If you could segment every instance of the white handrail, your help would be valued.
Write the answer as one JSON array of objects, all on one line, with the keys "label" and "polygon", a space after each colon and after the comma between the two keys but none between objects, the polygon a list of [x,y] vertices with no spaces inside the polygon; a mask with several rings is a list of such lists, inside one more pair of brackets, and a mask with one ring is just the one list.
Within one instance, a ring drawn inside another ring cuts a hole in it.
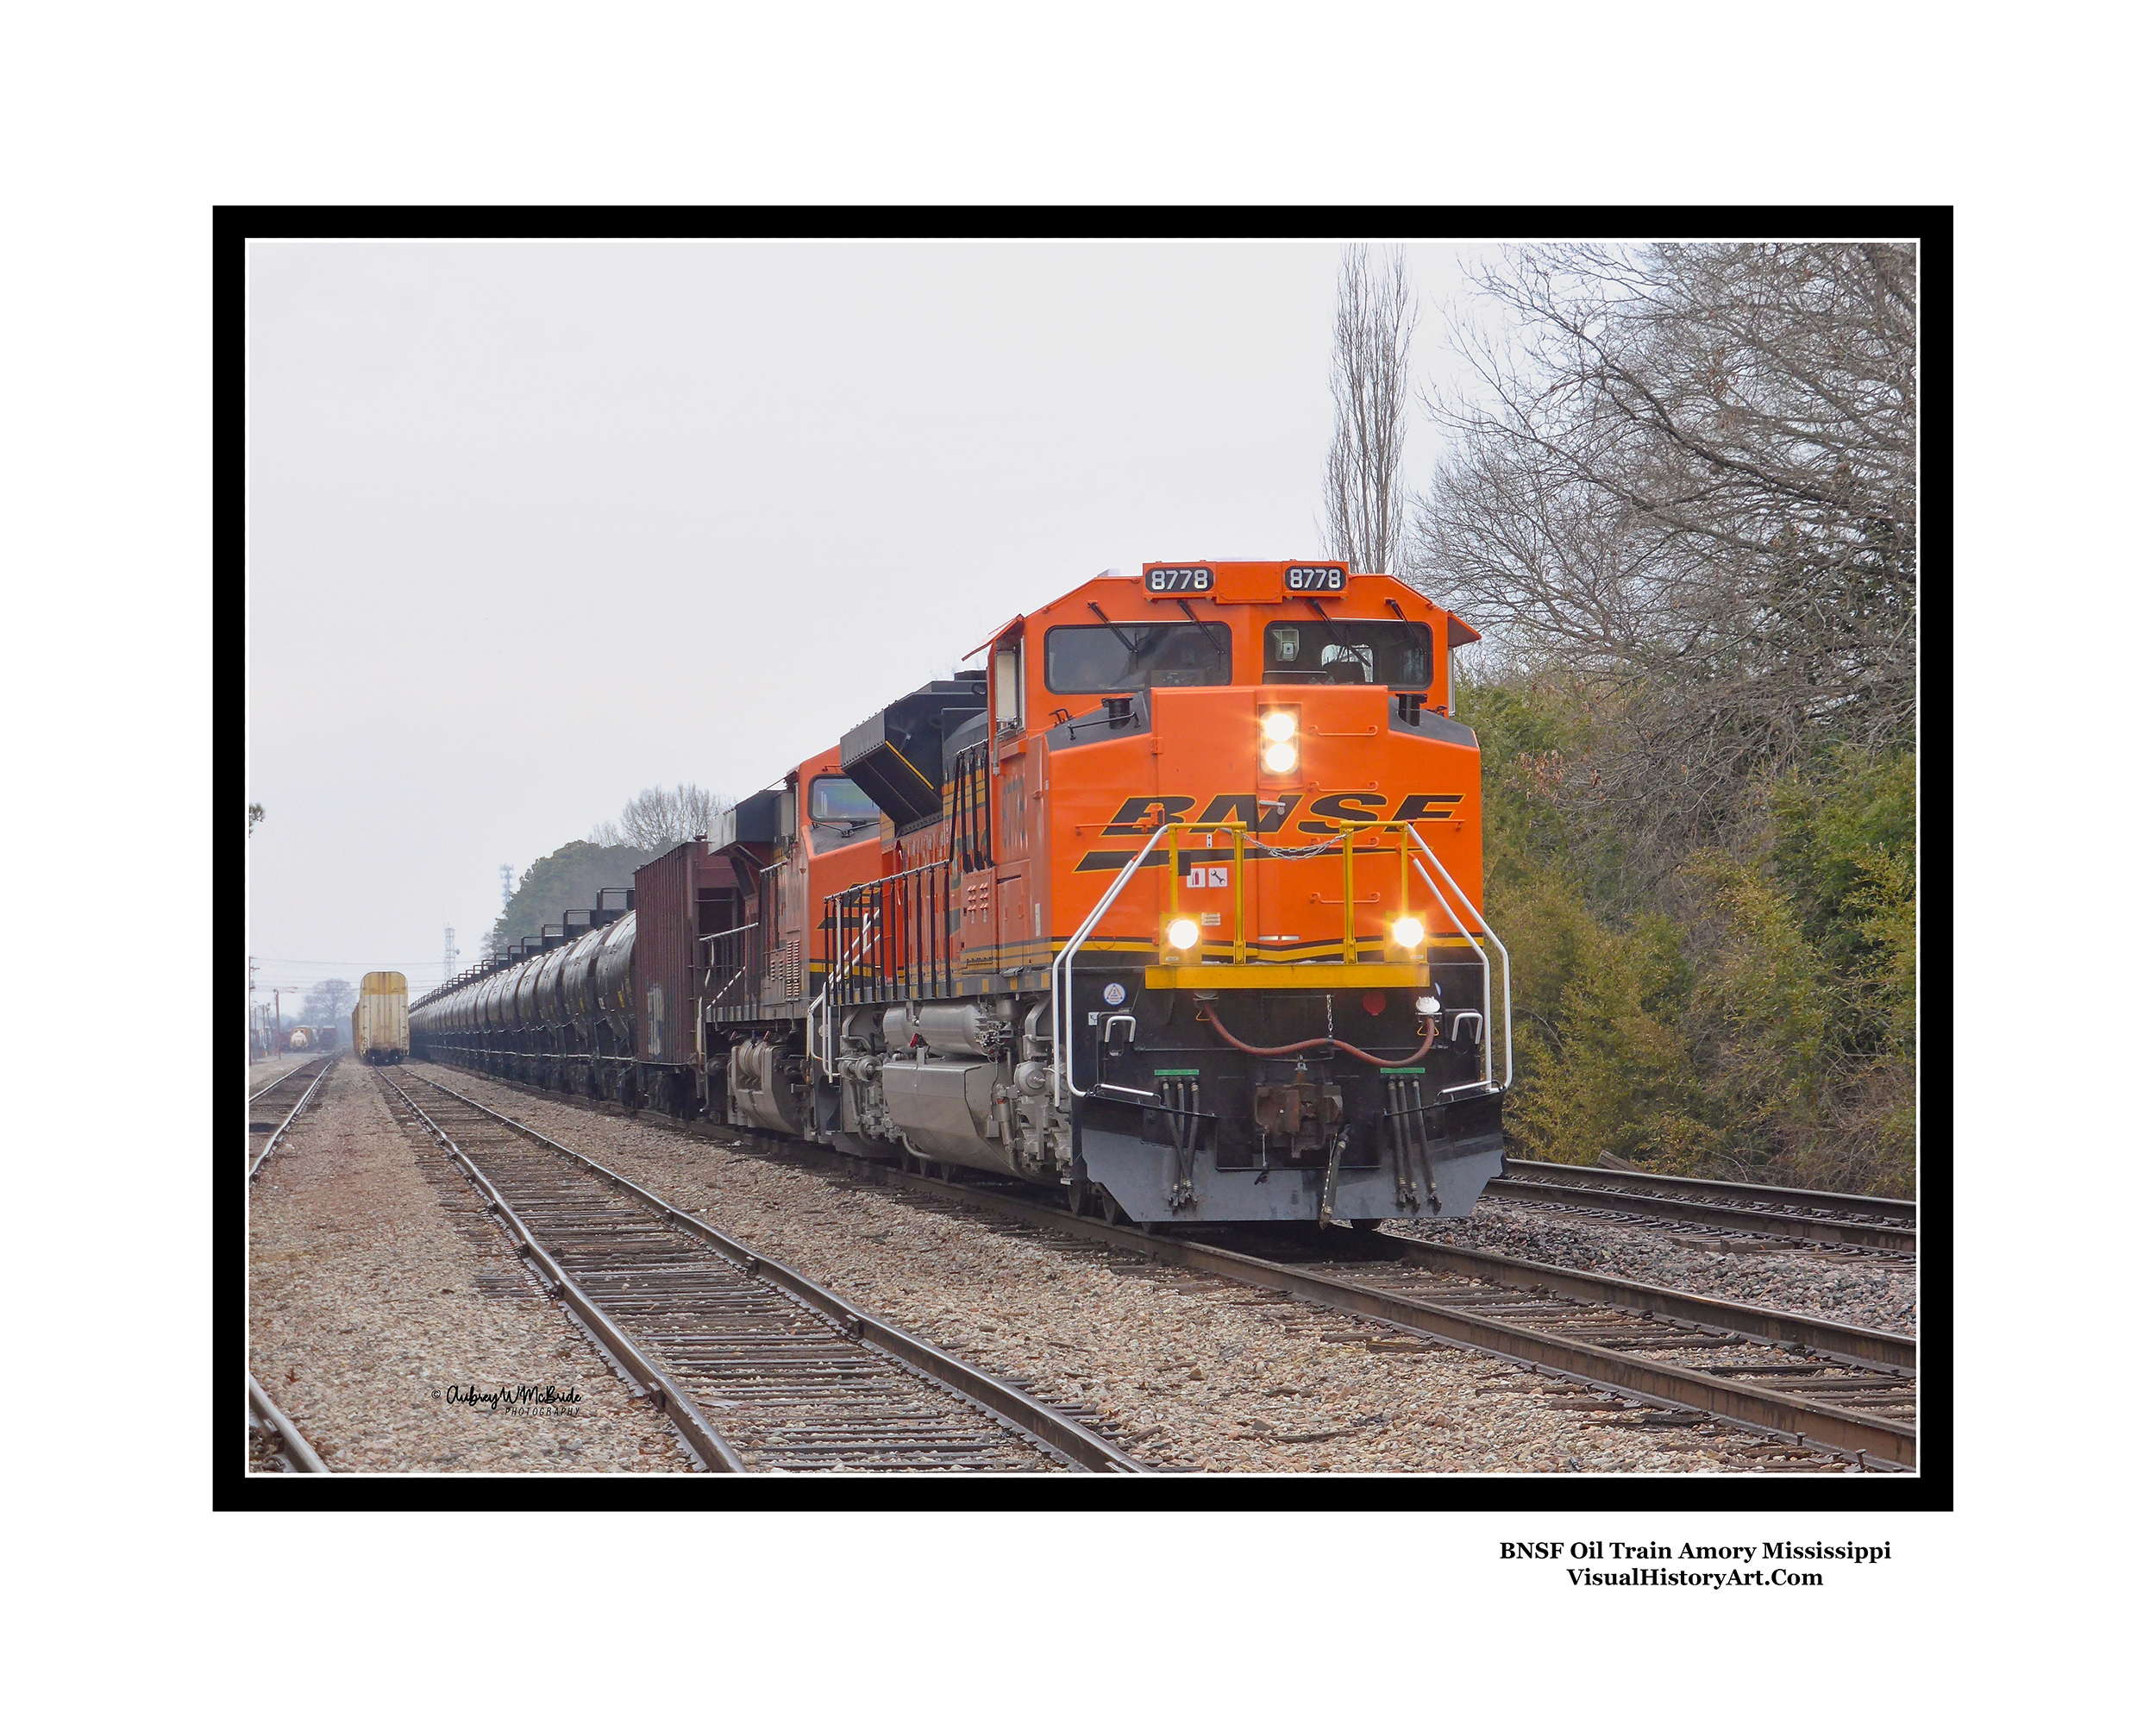
[{"label": "white handrail", "polygon": [[[1476,952],[1482,969],[1486,1007],[1490,1000],[1490,970],[1486,954],[1473,933],[1466,927],[1419,858],[1415,860],[1415,868],[1464,942]],[[1441,1094],[1449,1095],[1461,1089],[1495,1089],[1492,1078],[1493,1061],[1490,1038],[1485,1036],[1477,1038],[1482,1052],[1482,1076],[1477,1080],[1445,1088]]]},{"label": "white handrail", "polygon": [[[1091,1093],[1079,1089],[1070,1082],[1073,1060],[1072,1027],[1075,1023],[1075,997],[1071,961],[1128,882],[1173,824],[1163,822],[1124,868],[1075,933],[1054,958],[1050,968],[1050,1038],[1052,1061],[1056,1070],[1056,1104],[1060,1107],[1066,1094],[1073,1098]],[[1071,1011],[1064,1011],[1065,996],[1070,997]],[[1059,967],[1062,974],[1060,987],[1056,977]]]},{"label": "white handrail", "polygon": [[[1505,1080],[1501,1086],[1494,1082],[1489,1038],[1484,1036],[1484,1087],[1501,1094],[1512,1086],[1514,1072],[1513,1037],[1509,953],[1499,936],[1412,824],[1403,829],[1413,837],[1415,844],[1499,950],[1502,963],[1504,993]],[[1485,1012],[1490,1005],[1491,994],[1488,955],[1463,923],[1419,858],[1415,866],[1463,935],[1476,948],[1483,969]]]},{"label": "white handrail", "polygon": [[[834,977],[841,973],[837,970],[827,971],[824,986],[812,1000],[808,1012],[811,1045],[824,1070],[827,1081],[835,1082],[836,1076],[833,1062],[835,1013],[827,1008],[824,1015],[821,1050],[818,1053],[814,1031],[817,1005],[826,1001]],[[842,963],[847,969],[858,958],[867,942],[871,927],[881,919],[881,905],[865,906],[862,923],[856,942]]]},{"label": "white handrail", "polygon": [[[1050,1045],[1056,1068],[1056,1101],[1091,1094],[1070,1082],[1075,1058],[1075,982],[1072,961],[1093,931],[1173,823],[1163,823],[1124,868],[1076,932],[1051,962],[1050,973]],[[1490,1038],[1482,1037],[1483,1077],[1446,1090],[1481,1088],[1501,1094],[1512,1086],[1514,1071],[1510,966],[1508,949],[1413,825],[1403,825],[1416,845],[1501,956],[1504,1014],[1505,1075],[1501,1086],[1495,1082]],[[1452,906],[1445,891],[1418,857],[1414,866],[1462,938],[1476,950],[1483,975],[1485,1011],[1492,1000],[1492,981],[1487,951]]]}]

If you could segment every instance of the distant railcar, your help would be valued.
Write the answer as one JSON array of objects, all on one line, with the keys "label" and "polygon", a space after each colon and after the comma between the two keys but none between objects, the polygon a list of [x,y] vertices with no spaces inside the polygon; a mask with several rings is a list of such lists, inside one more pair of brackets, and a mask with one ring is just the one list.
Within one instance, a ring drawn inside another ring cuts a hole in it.
[{"label": "distant railcar", "polygon": [[402,1063],[410,1048],[407,980],[398,972],[369,972],[363,977],[360,999],[354,1010],[351,1022],[352,1050],[369,1064]]}]

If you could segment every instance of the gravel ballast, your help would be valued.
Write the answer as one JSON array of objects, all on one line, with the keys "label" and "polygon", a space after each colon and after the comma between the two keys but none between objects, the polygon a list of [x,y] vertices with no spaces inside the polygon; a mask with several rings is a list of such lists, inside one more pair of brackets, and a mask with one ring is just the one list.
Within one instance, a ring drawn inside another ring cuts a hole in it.
[{"label": "gravel ballast", "polygon": [[542,1297],[467,1183],[439,1151],[421,1148],[398,1121],[367,1067],[344,1059],[249,1190],[249,1364],[257,1378],[334,1471],[481,1471],[687,1472],[693,1465],[668,1421],[630,1391],[561,1308]]},{"label": "gravel ballast", "polygon": [[1485,1197],[1464,1217],[1386,1224],[1386,1232],[1639,1281],[1671,1289],[1896,1333],[1916,1333],[1917,1274],[1908,1260],[1744,1242],[1666,1227],[1601,1220],[1508,1199]]},{"label": "gravel ballast", "polygon": [[675,1205],[905,1327],[1051,1401],[1092,1406],[1110,1436],[1153,1466],[1241,1471],[1689,1471],[1839,1466],[1824,1456],[1796,1462],[1787,1446],[1717,1424],[1685,1425],[1476,1354],[1407,1337],[1376,1323],[1031,1229],[930,1199],[793,1165],[758,1144],[743,1145],[566,1103],[447,1066],[414,1069],[608,1165]]}]

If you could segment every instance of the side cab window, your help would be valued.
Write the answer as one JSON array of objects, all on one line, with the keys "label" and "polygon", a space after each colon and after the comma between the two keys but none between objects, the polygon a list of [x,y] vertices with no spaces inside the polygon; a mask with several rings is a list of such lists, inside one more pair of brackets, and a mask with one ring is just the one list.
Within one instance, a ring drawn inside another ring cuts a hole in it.
[{"label": "side cab window", "polygon": [[1024,728],[1025,717],[1024,635],[1016,634],[998,643],[993,655],[993,722],[995,733],[999,735]]}]

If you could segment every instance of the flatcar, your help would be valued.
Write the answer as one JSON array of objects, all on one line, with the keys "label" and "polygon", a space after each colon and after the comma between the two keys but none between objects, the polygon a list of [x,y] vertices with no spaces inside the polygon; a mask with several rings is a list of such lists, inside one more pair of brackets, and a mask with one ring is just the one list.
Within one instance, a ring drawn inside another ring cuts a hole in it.
[{"label": "flatcar", "polygon": [[369,1064],[402,1063],[410,1050],[410,1018],[406,978],[398,972],[369,972],[362,979],[360,998],[354,1008],[351,1021],[351,1050]]},{"label": "flatcar", "polygon": [[909,1157],[1061,1190],[1072,1207],[1156,1226],[1253,1221],[1351,1222],[1463,1213],[1501,1168],[1501,1100],[1512,1080],[1508,956],[1482,914],[1479,743],[1452,709],[1452,656],[1476,631],[1399,580],[1332,562],[1196,561],[1107,573],[1001,628],[974,651],[987,662],[897,699],[607,895],[420,1001],[411,1016],[415,1056],[828,1145],[867,1158]]}]

